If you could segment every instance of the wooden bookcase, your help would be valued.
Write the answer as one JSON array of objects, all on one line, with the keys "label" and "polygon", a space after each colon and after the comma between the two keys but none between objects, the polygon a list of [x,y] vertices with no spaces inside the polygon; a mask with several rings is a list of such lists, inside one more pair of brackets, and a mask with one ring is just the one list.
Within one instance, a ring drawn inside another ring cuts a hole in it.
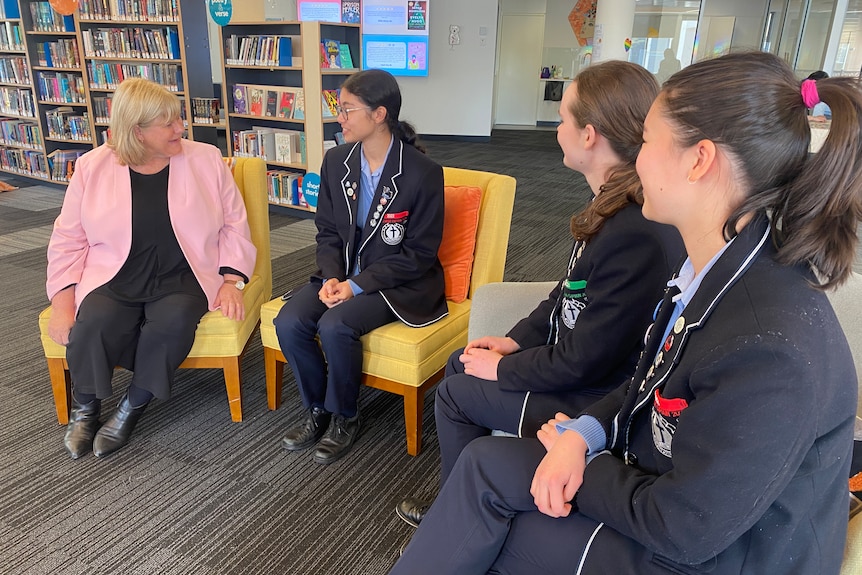
[{"label": "wooden bookcase", "polygon": [[[360,25],[318,22],[267,21],[263,22],[238,22],[221,27],[221,55],[223,71],[223,95],[229,155],[237,154],[235,134],[255,128],[300,131],[304,141],[304,161],[276,162],[269,153],[264,159],[271,172],[292,172],[300,175],[309,172],[319,173],[324,153],[324,141],[333,139],[340,128],[336,117],[323,118],[323,90],[337,90],[348,76],[358,71],[361,64]],[[270,88],[280,97],[285,89],[302,90],[304,105],[304,118],[281,118],[276,114],[266,115],[266,100],[263,101],[263,115],[249,113],[251,102],[246,102],[245,114],[236,107],[236,85],[263,87],[265,98]],[[276,65],[254,62],[250,52],[231,54],[228,46],[238,47],[243,38],[276,38],[291,37],[292,55],[291,65]],[[334,40],[349,47],[353,68],[321,68],[321,41]],[[271,203],[298,210],[313,211],[310,207],[287,203],[290,199],[283,196],[280,202],[271,197]],[[230,59],[230,55],[243,57]]]},{"label": "wooden bookcase", "polygon": [[[0,4],[17,17],[0,19],[3,27],[19,24],[23,32],[24,46],[7,52],[0,42],[0,60],[19,54],[26,56],[29,86],[12,85],[0,82],[0,95],[6,89],[29,90],[33,101],[33,117],[19,117],[2,106],[7,98],[0,99],[0,122],[32,124],[33,129],[19,128],[23,133],[32,132],[32,140],[23,144],[3,138],[0,142],[0,171],[58,183],[67,182],[77,156],[103,143],[108,126],[106,104],[122,78],[142,75],[164,84],[182,100],[190,139],[217,144],[217,124],[198,125],[190,122],[193,97],[213,97],[208,39],[206,3],[199,0],[79,0],[79,8],[73,16],[63,17],[52,10],[48,2],[41,0],[0,0]],[[22,158],[28,162],[23,168],[18,164]],[[18,163],[6,162],[10,157]]]}]

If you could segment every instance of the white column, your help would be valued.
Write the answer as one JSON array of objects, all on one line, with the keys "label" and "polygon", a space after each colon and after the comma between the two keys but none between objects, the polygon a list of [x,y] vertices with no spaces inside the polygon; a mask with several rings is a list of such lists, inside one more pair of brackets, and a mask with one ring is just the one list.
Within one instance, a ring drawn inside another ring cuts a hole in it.
[{"label": "white column", "polygon": [[606,60],[627,60],[628,56],[625,46],[625,41],[631,38],[636,4],[636,0],[597,0],[593,54],[592,59],[593,63]]}]

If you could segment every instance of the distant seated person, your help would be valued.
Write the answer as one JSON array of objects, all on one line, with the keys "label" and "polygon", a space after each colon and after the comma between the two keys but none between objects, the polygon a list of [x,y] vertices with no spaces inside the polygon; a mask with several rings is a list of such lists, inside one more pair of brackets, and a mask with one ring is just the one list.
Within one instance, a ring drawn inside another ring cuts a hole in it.
[{"label": "distant seated person", "polygon": [[443,234],[444,190],[442,167],[426,156],[411,125],[399,120],[402,98],[396,79],[386,71],[371,69],[350,76],[341,87],[337,118],[347,143],[331,149],[324,155],[315,223],[317,230],[316,262],[318,269],[307,284],[294,292],[273,320],[279,344],[295,376],[304,410],[299,420],[286,432],[281,445],[288,451],[303,451],[316,445],[312,458],[319,464],[333,463],[351,451],[360,430],[358,399],[362,375],[362,335],[380,326],[399,320],[412,328],[428,325],[447,315],[443,269],[437,256]]},{"label": "distant seated person", "polygon": [[[113,95],[109,142],[79,158],[48,246],[47,293],[53,307],[48,332],[53,341],[65,346],[72,387],[71,412],[63,444],[74,460],[92,450],[97,457],[107,456],[124,446],[151,398],[169,399],[175,371],[190,352],[199,320],[209,310],[220,309],[224,316],[238,321],[244,318],[242,291],[254,267],[257,251],[251,240],[244,202],[217,147],[185,140],[179,99],[157,83],[138,78],[125,80]],[[100,427],[101,400],[112,396],[112,373],[118,365],[133,371],[131,383],[111,417]]]},{"label": "distant seated person", "polygon": [[[824,102],[819,102],[819,101],[809,108],[811,109],[810,113],[809,120],[816,122],[823,122],[830,121],[832,117],[832,113],[830,107]],[[810,73],[810,75],[806,79],[815,81],[830,77],[827,72],[821,70]]]}]

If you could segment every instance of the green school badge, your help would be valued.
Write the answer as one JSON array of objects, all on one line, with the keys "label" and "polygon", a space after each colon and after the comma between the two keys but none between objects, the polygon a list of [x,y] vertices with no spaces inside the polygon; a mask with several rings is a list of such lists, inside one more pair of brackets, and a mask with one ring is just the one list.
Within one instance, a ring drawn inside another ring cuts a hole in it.
[{"label": "green school badge", "polygon": [[567,280],[563,287],[563,299],[561,309],[561,317],[564,324],[569,330],[573,329],[581,310],[585,308],[588,302],[585,293],[587,282],[584,280],[575,281]]}]

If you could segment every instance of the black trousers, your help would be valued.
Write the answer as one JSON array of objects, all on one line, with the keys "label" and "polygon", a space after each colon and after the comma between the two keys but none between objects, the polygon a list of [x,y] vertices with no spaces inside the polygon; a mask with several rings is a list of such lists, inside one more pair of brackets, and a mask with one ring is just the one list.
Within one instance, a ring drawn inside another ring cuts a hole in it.
[{"label": "black trousers", "polygon": [[294,372],[303,404],[306,408],[319,407],[329,412],[347,417],[356,415],[358,408],[358,396],[362,372],[362,345],[359,338],[373,329],[398,320],[379,293],[360,294],[330,309],[318,299],[321,282],[311,282],[300,289],[285,303],[274,321],[277,337],[282,351]]},{"label": "black trousers", "polygon": [[465,448],[440,493],[421,523],[390,575],[533,574],[637,574],[679,573],[653,563],[651,552],[618,532],[574,510],[566,518],[553,518],[540,513],[535,506],[530,490],[533,475],[546,450],[537,439],[482,437],[472,442]]},{"label": "black trousers", "polygon": [[97,289],[86,296],[79,307],[76,320],[71,330],[66,351],[67,362],[74,388],[82,393],[95,395],[102,400],[112,395],[111,382],[115,366],[119,365],[133,371],[132,385],[148,391],[160,399],[168,399],[176,370],[188,354],[193,344],[196,329],[201,317],[207,312],[208,304],[204,294],[171,294],[150,302],[120,302]]}]

